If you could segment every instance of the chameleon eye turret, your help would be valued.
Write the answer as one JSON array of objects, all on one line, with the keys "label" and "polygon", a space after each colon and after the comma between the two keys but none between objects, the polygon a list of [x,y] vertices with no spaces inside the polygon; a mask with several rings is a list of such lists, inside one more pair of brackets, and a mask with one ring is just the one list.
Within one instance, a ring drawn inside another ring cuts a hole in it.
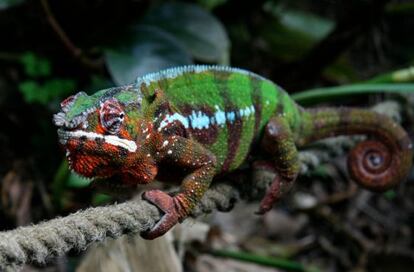
[{"label": "chameleon eye turret", "polygon": [[102,103],[100,109],[100,120],[101,124],[105,130],[112,134],[116,134],[119,130],[122,123],[124,119],[125,115],[124,111],[122,110],[121,106],[117,100],[113,98],[111,98]]},{"label": "chameleon eye turret", "polygon": [[186,218],[203,195],[216,175],[230,172],[239,168],[247,158],[252,146],[261,146],[261,156],[269,158],[264,162],[276,175],[257,212],[263,213],[272,208],[273,203],[291,188],[299,173],[300,165],[297,148],[317,140],[338,135],[363,134],[368,136],[367,140],[356,145],[348,158],[348,168],[352,179],[364,187],[374,191],[384,191],[396,185],[407,177],[412,165],[412,146],[411,141],[404,129],[389,118],[367,110],[348,108],[329,108],[305,109],[296,104],[285,91],[271,81],[248,71],[229,67],[196,65],[169,69],[139,77],[134,84],[99,91],[91,96],[79,93],[63,101],[61,111],[54,116],[54,122],[58,128],[59,140],[66,152],[71,168],[81,175],[88,177],[105,177],[118,176],[122,186],[134,186],[140,183],[148,183],[156,179],[162,181],[181,180],[180,190],[174,196],[158,190],[149,190],[142,197],[163,211],[164,215],[154,228],[142,234],[145,238],[152,239],[164,234],[173,226]]}]

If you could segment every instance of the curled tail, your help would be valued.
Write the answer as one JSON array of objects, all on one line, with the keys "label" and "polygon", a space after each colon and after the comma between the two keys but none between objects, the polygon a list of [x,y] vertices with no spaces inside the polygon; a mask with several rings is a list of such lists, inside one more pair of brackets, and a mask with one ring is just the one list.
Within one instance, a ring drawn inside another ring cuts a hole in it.
[{"label": "curled tail", "polygon": [[388,117],[368,110],[349,108],[319,108],[315,109],[307,109],[302,112],[303,121],[296,142],[298,146],[301,146],[317,140],[329,137],[341,135],[368,135],[367,139],[359,143],[353,148],[348,156],[348,169],[353,180],[365,188],[375,191],[384,191],[394,186],[406,178],[412,165],[412,157],[413,153],[411,140],[403,128]]}]

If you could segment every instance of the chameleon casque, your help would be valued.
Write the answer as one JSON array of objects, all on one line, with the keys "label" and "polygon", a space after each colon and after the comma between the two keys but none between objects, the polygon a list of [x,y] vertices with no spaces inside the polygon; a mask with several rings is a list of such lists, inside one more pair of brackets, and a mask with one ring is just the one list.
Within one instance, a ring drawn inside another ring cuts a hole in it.
[{"label": "chameleon casque", "polygon": [[169,69],[139,77],[134,84],[102,90],[90,96],[82,92],[69,97],[61,103],[61,111],[54,116],[54,122],[58,129],[59,142],[64,149],[71,169],[86,178],[99,178],[118,177],[122,182],[122,186],[132,186],[149,183],[155,179],[163,181],[171,179],[182,180],[178,194],[171,195],[159,190],[151,190],[144,193],[143,198],[158,207],[164,214],[154,228],[142,234],[145,238],[152,239],[162,235],[178,222],[184,220],[206,191],[215,176],[235,170],[245,161],[253,146],[260,147],[277,174],[261,203],[259,213],[263,213],[271,209],[273,202],[291,187],[297,176],[300,168],[297,148],[320,139],[343,134],[365,134],[369,137],[355,146],[348,156],[348,168],[352,179],[364,187],[376,191],[384,191],[406,178],[412,163],[412,144],[404,129],[387,117],[364,109],[346,108],[326,108],[304,109],[295,103],[285,91],[270,81],[256,74],[240,69],[218,66],[195,65]]}]

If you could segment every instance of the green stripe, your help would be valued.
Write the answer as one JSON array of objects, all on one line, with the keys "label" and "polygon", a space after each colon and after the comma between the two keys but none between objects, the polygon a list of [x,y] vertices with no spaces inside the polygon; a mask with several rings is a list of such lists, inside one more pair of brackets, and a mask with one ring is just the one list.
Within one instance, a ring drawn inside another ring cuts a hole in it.
[{"label": "green stripe", "polygon": [[260,90],[261,94],[261,100],[262,112],[261,116],[260,129],[262,129],[267,123],[276,110],[277,103],[279,102],[277,99],[279,90],[277,86],[271,82],[266,80],[265,80],[261,82]]}]

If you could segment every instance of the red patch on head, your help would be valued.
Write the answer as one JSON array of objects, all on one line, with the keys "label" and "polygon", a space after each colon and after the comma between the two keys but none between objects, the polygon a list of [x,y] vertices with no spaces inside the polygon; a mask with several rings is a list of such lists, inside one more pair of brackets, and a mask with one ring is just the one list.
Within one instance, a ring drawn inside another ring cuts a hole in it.
[{"label": "red patch on head", "polygon": [[74,101],[75,97],[75,95],[72,95],[68,97],[60,103],[61,108],[63,108],[69,104]]}]

